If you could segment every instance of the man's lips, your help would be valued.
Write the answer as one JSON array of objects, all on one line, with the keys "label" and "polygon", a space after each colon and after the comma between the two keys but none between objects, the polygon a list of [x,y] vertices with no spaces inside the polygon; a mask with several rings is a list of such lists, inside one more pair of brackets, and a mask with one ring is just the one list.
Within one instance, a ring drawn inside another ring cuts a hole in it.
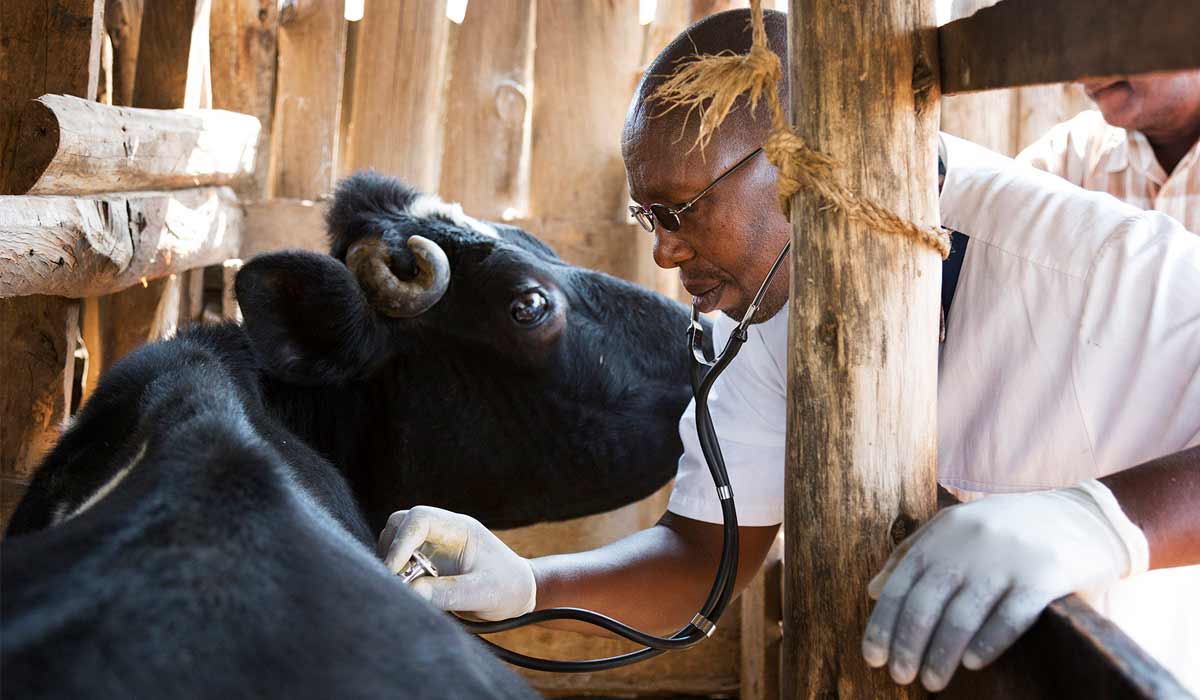
[{"label": "man's lips", "polygon": [[684,285],[685,287],[693,297],[693,304],[699,312],[706,313],[716,310],[718,304],[725,286],[724,282],[720,282],[712,285],[707,284],[703,285]]}]

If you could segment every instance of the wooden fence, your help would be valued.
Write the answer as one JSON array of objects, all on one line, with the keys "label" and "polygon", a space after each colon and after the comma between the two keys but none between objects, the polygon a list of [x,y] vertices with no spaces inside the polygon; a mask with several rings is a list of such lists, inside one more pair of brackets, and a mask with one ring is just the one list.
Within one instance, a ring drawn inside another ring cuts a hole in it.
[{"label": "wooden fence", "polygon": [[[936,430],[927,412],[936,393],[936,328],[937,260],[933,252],[899,236],[884,236],[802,191],[792,198],[793,279],[806,280],[803,287],[794,286],[790,314],[788,455],[785,478],[785,590],[782,691],[785,697],[923,697],[920,687],[894,685],[883,670],[869,668],[861,656],[861,636],[871,609],[861,593],[903,536],[935,512]],[[923,0],[790,0],[790,69],[793,83],[821,88],[791,90],[791,125],[808,144],[851,166],[838,173],[843,182],[912,221],[934,223],[938,218],[933,159],[936,144],[931,115],[940,95],[1058,83],[1089,77],[1200,67],[1200,1],[1154,0],[1134,4],[1112,0],[1004,0],[934,30],[933,7]],[[1053,603],[1015,646],[983,673],[958,672],[947,697],[1190,697],[1175,678],[1073,595]],[[1021,145],[1010,140],[1002,149],[1011,152]]]},{"label": "wooden fence", "polygon": [[[1008,156],[1014,156],[1047,132],[1052,127],[1093,106],[1079,84],[1067,83],[1001,88],[987,91],[944,96],[941,102],[941,130],[966,139]],[[958,19],[970,16],[979,10],[996,4],[997,0],[954,0],[949,18]]]},{"label": "wooden fence", "polygon": [[[5,522],[42,454],[106,368],[145,341],[167,337],[191,322],[237,315],[227,288],[240,259],[285,246],[324,250],[322,204],[338,178],[360,168],[375,168],[462,204],[472,215],[515,223],[542,237],[569,261],[633,280],[669,295],[680,295],[676,273],[653,266],[649,237],[630,220],[619,139],[625,111],[644,65],[686,25],[708,14],[746,4],[746,0],[657,0],[652,18],[641,18],[645,0],[470,0],[461,24],[447,20],[447,0],[367,0],[361,21],[346,21],[343,0],[5,0],[0,10],[0,201],[0,433],[0,516]],[[733,693],[766,698],[778,688],[779,568],[773,567],[729,614],[716,638],[694,650],[615,672],[580,676],[529,675],[536,687],[550,693]],[[666,492],[605,515],[501,533],[517,550],[530,555],[598,546],[653,524],[665,509]],[[537,655],[603,656],[624,647],[616,642],[564,632],[533,630],[504,634],[504,643]]]},{"label": "wooden fence", "polygon": [[[676,296],[677,275],[653,268],[649,239],[629,221],[618,142],[624,110],[644,64],[688,22],[745,0],[658,0],[652,22],[639,23],[639,0],[471,0],[461,25],[446,20],[446,0],[368,0],[362,21],[346,22],[341,0],[5,0],[0,6],[0,195],[0,252],[0,515],[6,520],[39,458],[103,370],[134,347],[201,319],[237,314],[226,291],[238,258],[281,247],[324,248],[320,204],[340,175],[371,166],[457,201],[476,216],[512,221],[543,237],[571,262],[610,272]],[[529,676],[539,690],[569,694],[737,693],[746,698],[775,696],[779,680],[780,568],[773,565],[746,593],[715,639],[696,649],[616,672],[579,676]],[[1156,46],[1122,35],[1140,50],[1135,66],[1111,50],[1074,51],[1060,62],[1036,44],[1006,72],[981,70],[997,61],[995,46],[1019,45],[1011,14],[1036,16],[1034,38],[1061,30],[1068,13],[1120,17],[1124,3],[1063,1],[1057,11],[1028,0],[1004,0],[1010,11],[942,32],[942,86],[948,92],[1066,80],[1082,75],[1079,66],[1148,69],[1200,64],[1185,39],[1168,37]],[[503,533],[518,550],[530,555],[596,546],[653,523],[666,503],[662,493],[607,515]],[[507,635],[506,643],[537,654],[594,655],[614,652],[619,643],[536,629]],[[1013,116],[1034,102],[1023,91],[1004,106],[1008,122],[982,133],[948,126],[1010,154],[1031,137],[1034,128],[1013,130]],[[1043,619],[1059,650],[1082,644],[1076,626],[1051,624],[1087,615],[1062,604]],[[789,592],[798,597],[815,578],[793,567]],[[1120,636],[1107,631],[1092,658],[1131,657],[1104,645]],[[998,31],[988,48],[971,47],[971,32]],[[1159,16],[1172,11],[1168,0],[1155,0],[1140,10]],[[963,118],[971,127],[999,112],[993,106]],[[811,0],[780,0],[813,13],[827,10]],[[788,673],[797,669],[795,639]],[[126,156],[102,164],[105,152]]]}]

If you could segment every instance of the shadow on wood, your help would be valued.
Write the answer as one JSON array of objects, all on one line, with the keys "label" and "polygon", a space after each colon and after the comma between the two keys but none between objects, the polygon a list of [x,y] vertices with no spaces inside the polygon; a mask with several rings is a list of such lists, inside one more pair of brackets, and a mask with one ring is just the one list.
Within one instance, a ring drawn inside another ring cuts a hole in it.
[{"label": "shadow on wood", "polygon": [[1031,700],[1074,697],[1101,700],[1132,698],[1184,699],[1193,697],[1172,674],[1160,665],[1118,628],[1077,596],[1071,595],[1054,602],[1024,636],[994,664],[980,672],[959,670],[950,686],[939,697],[984,700],[991,698],[1023,698]]}]

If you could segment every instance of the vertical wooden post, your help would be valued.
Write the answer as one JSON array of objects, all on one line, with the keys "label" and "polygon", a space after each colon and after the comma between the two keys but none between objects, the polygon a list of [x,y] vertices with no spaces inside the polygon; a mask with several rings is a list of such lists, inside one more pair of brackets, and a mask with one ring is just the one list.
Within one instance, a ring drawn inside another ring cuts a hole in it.
[{"label": "vertical wooden post", "polygon": [[[790,319],[788,445],[786,475],[786,603],[784,641],[784,697],[898,698],[923,696],[919,687],[897,687],[885,671],[869,669],[861,655],[861,638],[871,607],[866,585],[883,564],[891,548],[934,512],[936,453],[936,369],[939,320],[940,259],[935,252],[909,240],[852,223],[803,192],[792,199],[794,249]],[[936,125],[938,94],[933,0],[792,0],[789,19],[792,120],[806,142],[842,162],[838,175],[849,187],[886,205],[902,217],[922,223],[936,223]]]},{"label": "vertical wooden post", "polygon": [[[531,206],[534,216],[593,217],[612,221],[625,220],[624,170],[619,149],[621,131],[631,92],[630,85],[637,77],[641,55],[642,33],[637,23],[638,7],[636,0],[618,0],[602,3],[539,3],[536,32],[532,158]],[[632,240],[612,243],[628,249]],[[613,75],[628,76],[626,80],[612,79]],[[602,81],[595,76],[610,76]]]},{"label": "vertical wooden post", "polygon": [[740,679],[739,700],[776,700],[780,698],[781,588],[783,538],[778,536],[758,573],[742,593],[739,599],[741,612],[740,627]]},{"label": "vertical wooden post", "polygon": [[107,0],[105,14],[105,26],[113,44],[113,105],[132,106],[143,11],[143,0]]},{"label": "vertical wooden post", "polygon": [[[0,299],[0,364],[3,368],[0,396],[0,480],[6,481],[5,489],[11,493],[21,493],[43,455],[58,437],[61,425],[70,410],[74,371],[74,353],[79,331],[79,300],[39,296]],[[5,524],[18,499],[4,498],[1,527]]]},{"label": "vertical wooden post", "polygon": [[211,99],[205,104],[204,95],[211,97],[210,78],[208,67],[211,0],[156,0],[146,3],[142,22],[133,95],[133,106],[160,109],[211,106]]},{"label": "vertical wooden post", "polygon": [[[322,2],[308,13],[300,14],[288,22],[281,22],[278,35],[278,67],[269,179],[273,196],[314,200],[329,192],[334,181],[338,144],[337,140],[345,56],[346,30],[342,2]],[[395,44],[400,37],[394,36],[386,40],[388,44]]]},{"label": "vertical wooden post", "polygon": [[440,193],[446,200],[457,201],[474,216],[498,220],[507,209],[522,213],[528,209],[529,143],[532,110],[533,34],[536,4],[531,0],[492,0],[487,3],[469,3],[463,24],[450,26],[449,84],[446,94],[446,120],[440,178]]},{"label": "vertical wooden post", "polygon": [[[74,377],[74,351],[78,334],[79,300],[40,296],[0,299],[0,490],[0,528],[6,523],[44,449],[54,440],[71,404],[69,395]],[[67,94],[94,100],[97,94],[103,30],[104,0],[3,0],[0,4],[0,180],[6,180],[20,128],[18,116],[26,101],[47,93]]]},{"label": "vertical wooden post", "polygon": [[392,0],[388,2],[367,3],[357,31],[353,103],[344,167],[350,170],[372,168],[400,177],[422,191],[435,192],[439,184],[445,102],[443,98],[449,31],[445,0]]},{"label": "vertical wooden post", "polygon": [[542,2],[537,5],[530,195],[531,230],[560,251],[568,261],[638,280],[637,236],[646,237],[627,217],[628,194],[619,145],[626,108],[641,67],[643,32],[639,25],[637,0],[613,0],[609,2],[581,3]]},{"label": "vertical wooden post", "polygon": [[[144,4],[144,16],[137,18],[138,3],[123,3],[124,25],[140,27],[140,39],[131,49],[137,53],[133,71],[132,106],[160,109],[211,107],[209,59],[209,35],[211,0],[155,0]],[[83,384],[83,398],[87,398],[96,387],[99,376],[120,359],[144,343],[173,335],[180,325],[185,275],[171,275],[84,303],[84,343],[88,350],[87,375]]]},{"label": "vertical wooden post", "polygon": [[261,126],[256,154],[255,173],[253,180],[239,188],[239,197],[250,200],[262,199],[266,193],[274,98],[278,19],[278,0],[213,0],[210,34],[211,45],[212,107],[253,115],[259,119]]}]

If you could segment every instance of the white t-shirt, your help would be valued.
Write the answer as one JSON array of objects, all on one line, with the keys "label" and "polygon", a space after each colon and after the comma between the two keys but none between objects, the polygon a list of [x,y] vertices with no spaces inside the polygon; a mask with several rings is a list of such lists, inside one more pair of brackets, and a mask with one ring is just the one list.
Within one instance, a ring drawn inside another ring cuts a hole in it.
[{"label": "white t-shirt", "polygon": [[[766,322],[750,326],[747,341],[714,384],[709,394],[708,405],[734,495],[739,524],[748,526],[777,524],[783,521],[783,471],[786,435],[786,414],[788,313],[786,306]],[[693,400],[680,420],[680,435],[684,448],[668,507],[669,511],[697,520],[722,523],[722,513],[713,482],[699,444]],[[737,322],[718,313],[712,332],[714,348],[722,349]]]},{"label": "white t-shirt", "polygon": [[[964,141],[946,135],[948,170],[940,201],[943,224],[970,237],[947,323],[947,336],[940,353],[938,396],[938,481],[965,500],[991,493],[1062,487],[1106,475],[1200,443],[1200,240],[1167,215],[1139,210],[1108,195],[1085,190]],[[741,525],[768,525],[782,522],[786,400],[787,308],[753,329],[748,342],[714,387],[708,403],[729,472]],[[1200,686],[1200,604],[1183,605],[1181,590],[1200,591],[1200,566],[1148,573],[1115,586],[1097,605],[1194,688]],[[676,514],[703,521],[721,522],[721,510],[695,434],[694,409],[690,406],[679,424],[684,449],[668,508]],[[722,344],[734,322],[722,317],[715,327],[715,340]]]}]

